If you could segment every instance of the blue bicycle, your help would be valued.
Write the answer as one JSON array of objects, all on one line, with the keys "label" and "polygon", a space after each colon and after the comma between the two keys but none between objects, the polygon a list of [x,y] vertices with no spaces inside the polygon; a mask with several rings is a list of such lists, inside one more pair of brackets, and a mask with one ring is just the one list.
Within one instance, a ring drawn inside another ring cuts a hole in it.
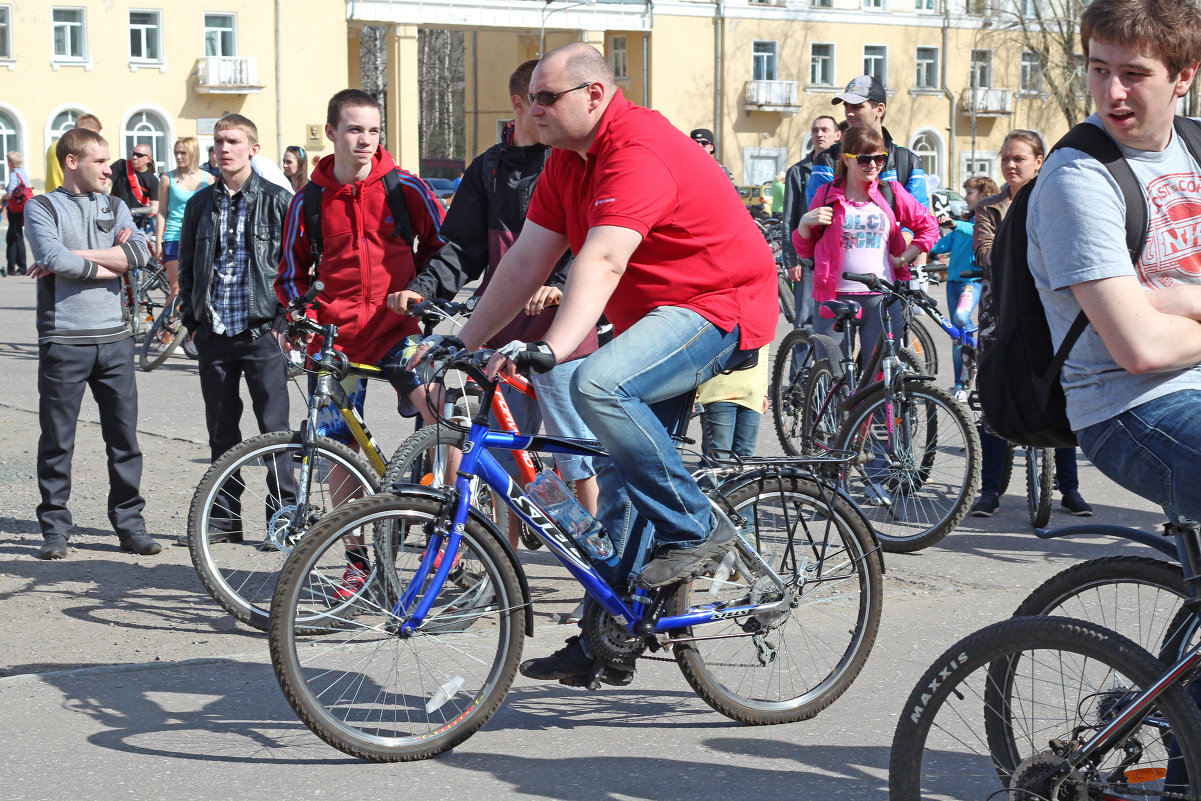
[{"label": "blue bicycle", "polygon": [[[472,420],[454,487],[437,488],[397,484],[393,491],[352,502],[319,521],[288,558],[273,601],[269,635],[274,670],[289,704],[315,734],[345,753],[375,761],[406,761],[434,756],[458,745],[485,724],[501,705],[520,663],[524,635],[532,635],[534,621],[529,588],[517,556],[492,521],[468,504],[473,482],[483,481],[523,520],[590,596],[580,633],[596,657],[587,687],[597,690],[608,666],[629,670],[638,658],[674,658],[693,688],[715,711],[749,724],[785,723],[810,718],[838,698],[858,675],[874,642],[881,614],[883,561],[870,527],[842,489],[820,477],[848,458],[837,454],[811,460],[767,459],[724,464],[708,494],[715,507],[731,517],[740,532],[731,551],[708,564],[696,578],[651,592],[608,584],[579,546],[515,484],[488,451],[494,449],[605,455],[596,442],[492,431],[482,410]],[[480,409],[487,410],[497,385],[484,374],[490,351],[447,355],[446,368],[466,372],[482,389]],[[348,560],[361,565],[367,577],[348,602],[344,577]],[[632,574],[647,557],[644,547]]]}]

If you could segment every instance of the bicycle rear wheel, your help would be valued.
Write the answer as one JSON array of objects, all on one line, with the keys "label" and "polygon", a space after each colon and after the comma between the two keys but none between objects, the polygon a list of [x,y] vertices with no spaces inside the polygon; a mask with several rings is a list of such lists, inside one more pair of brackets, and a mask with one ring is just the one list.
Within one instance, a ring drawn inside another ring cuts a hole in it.
[{"label": "bicycle rear wheel", "polygon": [[1028,514],[1032,527],[1038,528],[1046,525],[1050,518],[1054,480],[1054,463],[1053,450],[1025,446],[1027,499]]},{"label": "bicycle rear wheel", "polygon": [[776,351],[769,388],[772,417],[778,440],[785,452],[790,455],[801,455],[803,446],[804,423],[803,416],[805,388],[813,359],[811,337],[802,329],[795,329],[785,335]]},{"label": "bicycle rear wheel", "polygon": [[[298,432],[271,432],[246,440],[228,451],[206,472],[193,497],[188,518],[188,542],[195,570],[214,599],[237,619],[257,629],[266,630],[278,574],[297,540],[303,538],[313,523],[338,506],[363,495],[375,494],[379,488],[379,477],[363,457],[338,442],[319,436],[311,452],[307,450]],[[304,520],[296,528],[288,529],[300,506],[299,499],[280,488],[296,485],[303,461],[308,457],[311,472],[309,496],[305,502]]]},{"label": "bicycle rear wheel", "polygon": [[856,462],[847,470],[847,489],[869,520],[886,552],[911,552],[933,545],[945,537],[965,516],[980,481],[980,447],[978,433],[963,406],[948,393],[919,379],[901,379],[900,390],[890,397],[881,383],[864,389],[838,435],[835,448],[857,452]]},{"label": "bicycle rear wheel", "polygon": [[[746,523],[735,549],[710,574],[676,586],[667,604],[668,614],[679,615],[699,606],[780,602],[781,607],[675,632],[673,636],[698,638],[674,646],[676,659],[687,681],[706,703],[731,719],[750,724],[788,723],[813,717],[843,694],[860,672],[874,644],[882,609],[882,566],[866,524],[850,505],[826,489],[831,505],[812,481],[795,476],[762,478],[733,491],[725,500]],[[779,588],[751,552],[751,548],[784,583]]]},{"label": "bicycle rear wheel", "polygon": [[143,342],[140,358],[140,368],[148,373],[163,364],[181,343],[181,338],[186,336],[186,331],[179,318],[179,298],[175,297],[158,316],[149,330]]},{"label": "bicycle rear wheel", "polygon": [[[327,743],[352,756],[377,761],[407,761],[430,757],[454,747],[479,729],[499,707],[515,676],[523,645],[523,597],[515,567],[494,535],[475,519],[468,518],[452,571],[421,628],[410,634],[402,631],[407,615],[396,610],[401,593],[430,578],[418,569],[430,538],[446,512],[443,501],[424,497],[383,494],[345,505],[314,526],[286,563],[272,609],[270,640],[273,667],[284,695],[302,721]],[[365,584],[356,596],[354,615],[328,614],[329,596],[339,585],[346,560],[343,538],[352,534],[365,536],[378,578]],[[327,613],[327,626],[313,627],[312,622]]]},{"label": "bicycle rear wheel", "polygon": [[1201,777],[1201,714],[1180,685],[1171,687],[1159,698],[1155,714],[1123,741],[1091,763],[1067,775],[1062,788],[1049,787],[1045,776],[1062,762],[1048,746],[1057,740],[1067,744],[1085,740],[1119,712],[1128,695],[1150,686],[1164,669],[1161,663],[1129,640],[1099,626],[1064,618],[1040,617],[1011,619],[982,629],[957,643],[935,661],[919,681],[903,707],[890,752],[889,797],[895,801],[922,799],[967,799],[1110,798],[1160,798],[1165,790],[1164,776],[1169,767],[1166,738],[1158,724],[1168,727],[1183,747],[1182,765],[1192,777]]}]

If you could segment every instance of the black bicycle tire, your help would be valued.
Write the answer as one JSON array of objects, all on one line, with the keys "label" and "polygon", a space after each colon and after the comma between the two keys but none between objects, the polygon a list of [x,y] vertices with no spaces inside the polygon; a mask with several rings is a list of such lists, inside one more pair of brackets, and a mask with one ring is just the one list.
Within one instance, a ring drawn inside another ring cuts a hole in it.
[{"label": "black bicycle tire", "polygon": [[[430,485],[428,466],[424,464],[425,453],[432,447],[450,447],[461,449],[467,433],[441,424],[421,427],[400,444],[388,462],[380,486],[386,491],[390,491],[399,483],[411,482],[416,477],[416,483]],[[492,520],[501,534],[507,535],[508,523],[507,508],[500,496],[480,481],[472,503]],[[421,473],[420,477],[407,474],[416,464]],[[487,499],[483,504],[477,501],[487,493]],[[417,465],[418,459],[423,459],[422,464]]]},{"label": "black bicycle tire", "polygon": [[[298,635],[291,619],[324,547],[336,548],[346,531],[384,528],[390,531],[396,526],[383,521],[400,518],[435,520],[444,517],[444,503],[437,498],[383,494],[348,503],[318,523],[298,546],[284,568],[273,604],[269,638],[273,669],[287,701],[310,730],[333,747],[358,758],[383,762],[416,760],[431,757],[455,747],[480,729],[501,705],[518,669],[524,638],[523,596],[518,576],[520,567],[509,558],[500,542],[474,518],[468,518],[463,531],[465,553],[480,554],[486,580],[495,581],[498,626],[508,627],[497,635],[497,652],[487,674],[485,691],[467,697],[468,709],[456,715],[450,709],[441,725],[430,732],[414,733],[404,738],[383,736],[379,733],[386,724],[399,727],[403,721],[366,718],[375,735],[352,725],[348,714],[336,714],[324,705],[347,702],[335,692],[322,696],[309,686],[308,679],[318,682],[328,670],[309,671],[297,645]],[[435,617],[426,620],[430,626],[405,639],[391,633],[389,640],[396,643],[397,655],[422,647],[438,648],[439,639],[467,633],[450,627],[440,632]],[[414,669],[390,669],[388,692],[378,694],[400,703],[408,694],[392,688],[399,682],[409,680],[423,663],[413,659]],[[350,633],[346,647],[355,647],[353,636],[370,636],[378,628],[366,623]],[[387,607],[371,613],[387,625],[400,623]],[[338,650],[329,645],[319,649],[305,649],[305,656]],[[369,664],[357,657],[352,669],[366,673]],[[451,617],[457,614],[451,607],[447,613]],[[432,713],[426,704],[426,718]],[[328,636],[317,641],[326,644]]]},{"label": "black bicycle tire", "polygon": [[1012,479],[1013,468],[1015,460],[1016,446],[1012,443],[1006,441],[1006,445],[1003,459],[1001,477],[999,484],[998,496],[1004,495],[1010,484]]},{"label": "black bicycle tire", "polygon": [[795,382],[789,381],[786,372],[791,370],[793,349],[799,344],[808,343],[810,349],[805,361],[811,362],[813,358],[811,337],[804,329],[793,329],[784,336],[776,350],[769,387],[769,403],[777,439],[787,455],[800,455],[796,445],[791,440],[800,423],[800,413],[808,369],[802,365]]},{"label": "black bicycle tire", "polygon": [[[836,380],[829,359],[821,358],[813,362],[806,379],[801,409],[801,440],[802,446],[816,444],[829,445],[837,436],[841,416],[837,409],[839,400],[827,402],[827,398],[831,392],[839,391],[840,395],[845,390],[844,385]],[[820,421],[816,418],[816,413],[824,408]],[[803,447],[798,451],[807,450]]]},{"label": "black bicycle tire", "polygon": [[[940,366],[937,346],[934,336],[916,314],[909,322],[908,326],[911,337],[910,341],[904,343],[905,348],[915,353],[921,361],[922,365],[921,372],[926,375],[937,376]],[[914,347],[915,343],[919,347]]]},{"label": "black bicycle tire", "polygon": [[[952,646],[935,661],[917,683],[902,708],[892,743],[889,765],[889,796],[892,801],[913,801],[934,788],[924,786],[924,759],[931,729],[938,725],[938,713],[952,697],[964,701],[963,711],[983,718],[983,728],[992,730],[983,737],[973,729],[960,736],[954,746],[967,749],[974,737],[981,744],[990,739],[986,752],[979,755],[979,773],[973,777],[971,761],[954,751],[948,756],[947,779],[954,778],[958,786],[938,791],[963,800],[969,798],[960,785],[974,778],[991,785],[978,791],[978,798],[1002,796],[989,792],[995,780],[997,790],[1003,789],[1006,763],[997,764],[996,739],[1008,739],[997,710],[979,709],[980,693],[962,685],[979,672],[992,680],[994,668],[1004,672],[1013,656],[1033,647],[1064,651],[1116,668],[1120,674],[1144,686],[1158,678],[1163,665],[1128,639],[1093,624],[1060,617],[1025,617],[1006,620],[977,631]],[[1180,686],[1174,686],[1161,697],[1160,709],[1180,736],[1189,775],[1201,777],[1201,715]],[[941,742],[930,745],[933,760],[944,755]],[[996,694],[996,688],[987,688],[984,694]],[[948,719],[954,720],[954,710],[948,710]],[[1012,759],[1012,753],[1001,758]]]},{"label": "black bicycle tire", "polygon": [[[171,343],[161,344],[161,332],[169,327],[173,316],[178,313],[179,302],[177,297],[167,305],[154,321],[147,333],[142,345],[139,364],[141,371],[150,372],[163,364],[180,344],[180,336],[186,336],[186,329],[180,323],[172,333]],[[156,342],[163,345],[151,357],[151,351]]]},{"label": "black bicycle tire", "polygon": [[[301,453],[305,447],[300,432],[269,432],[243,441],[226,452],[208,469],[195,490],[189,508],[187,532],[189,549],[194,567],[205,588],[218,604],[238,620],[260,631],[266,631],[270,612],[269,605],[258,605],[239,594],[214,561],[206,533],[212,505],[219,490],[233,474],[239,473],[242,465],[247,465],[273,451]],[[379,491],[379,476],[363,457],[342,444],[324,437],[317,437],[313,452],[353,470],[357,480],[362,478],[364,488],[374,493]],[[278,559],[262,556],[275,569],[254,584],[259,588],[258,595],[269,598],[280,568],[288,555],[282,551],[275,551]],[[244,586],[250,579],[239,583]],[[262,554],[272,553],[263,549]]]},{"label": "black bicycle tire", "polygon": [[1028,515],[1032,528],[1042,528],[1049,521],[1052,507],[1054,480],[1054,453],[1052,449],[1025,447],[1026,462],[1027,507]]},{"label": "black bicycle tire", "polygon": [[[928,409],[925,426],[927,441],[923,447],[920,461],[907,467],[905,476],[897,476],[888,465],[887,481],[900,481],[907,502],[925,488],[938,451],[942,425],[928,410],[944,409],[954,427],[947,431],[958,431],[961,435],[965,466],[962,480],[947,478],[946,487],[956,487],[954,500],[944,512],[934,515],[927,509],[915,510],[914,526],[933,519],[933,523],[910,535],[898,533],[877,523],[878,515],[868,515],[883,549],[888,552],[909,553],[926,548],[942,540],[959,524],[967,513],[980,482],[980,445],[977,429],[964,407],[948,393],[921,379],[902,377],[899,394],[912,406],[915,399],[923,400],[922,406]],[[882,405],[887,397],[884,385],[878,383],[862,389],[856,396],[853,409],[844,421],[835,443],[835,449],[855,451],[859,456],[853,468],[847,471],[848,484],[856,477],[877,492],[877,488],[867,475],[864,433],[870,429],[872,410]],[[903,522],[891,511],[895,506],[891,503],[871,507],[886,510],[894,522]],[[958,449],[960,443],[951,443],[951,448]],[[928,441],[932,433],[934,441],[933,447]]]},{"label": "black bicycle tire", "polygon": [[788,324],[795,326],[796,320],[796,309],[795,296],[792,284],[785,275],[778,275],[778,293],[781,310]]},{"label": "black bicycle tire", "polygon": [[[750,522],[751,528],[742,533],[746,546],[754,547],[766,558],[780,554],[770,553],[762,532],[754,527],[760,515],[747,513],[761,499],[779,498],[781,489],[787,496],[826,509],[833,507],[837,536],[846,550],[833,548],[826,552],[842,565],[853,564],[860,592],[855,619],[826,620],[832,636],[849,632],[850,638],[841,654],[833,644],[828,660],[797,657],[807,665],[834,663],[828,675],[815,679],[812,687],[795,696],[774,700],[745,697],[754,688],[756,679],[748,665],[737,666],[738,682],[726,682],[711,673],[712,667],[699,650],[710,645],[719,650],[730,642],[732,647],[749,642],[744,636],[726,640],[683,643],[673,646],[677,662],[688,683],[709,706],[730,719],[753,725],[780,724],[812,718],[846,692],[863,667],[873,646],[881,618],[883,567],[870,533],[860,515],[840,496],[819,489],[812,481],[795,476],[746,484],[735,490],[722,502]],[[683,614],[691,605],[693,591],[711,599],[703,588],[707,579],[699,578],[672,588],[666,606],[669,614]],[[812,645],[805,637],[820,639],[822,626],[808,626],[798,619],[793,622],[804,631],[789,644],[785,643],[787,632],[775,628],[780,642],[777,651],[791,653]],[[797,689],[795,682],[807,680],[790,672],[787,682],[781,679],[763,681],[763,687]],[[804,582],[795,573],[800,553],[792,561],[793,575],[781,574],[785,582],[795,587]],[[745,621],[728,620],[714,626],[726,625],[734,634],[743,633]],[[726,631],[703,627],[693,630],[697,636],[720,635]],[[818,555],[808,568],[810,577],[819,576]],[[800,607],[815,607],[820,603],[811,596],[808,602],[801,601]],[[794,548],[808,556],[804,543],[794,540]],[[815,595],[821,591],[822,580],[811,583]],[[772,565],[778,570],[784,568],[786,559]],[[757,667],[774,668],[777,663],[761,664]],[[846,603],[845,595],[838,595],[838,603]],[[789,610],[789,617],[804,613]],[[794,533],[802,530],[794,521]]]}]

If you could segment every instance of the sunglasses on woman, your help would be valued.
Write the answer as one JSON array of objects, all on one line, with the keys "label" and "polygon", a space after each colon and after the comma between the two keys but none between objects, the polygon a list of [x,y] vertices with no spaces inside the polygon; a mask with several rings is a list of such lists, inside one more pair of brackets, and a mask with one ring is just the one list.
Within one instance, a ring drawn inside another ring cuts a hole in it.
[{"label": "sunglasses on woman", "polygon": [[860,167],[866,167],[874,163],[877,166],[882,168],[887,160],[887,153],[878,153],[876,154],[866,154],[860,155],[844,154],[844,158],[856,161]]}]

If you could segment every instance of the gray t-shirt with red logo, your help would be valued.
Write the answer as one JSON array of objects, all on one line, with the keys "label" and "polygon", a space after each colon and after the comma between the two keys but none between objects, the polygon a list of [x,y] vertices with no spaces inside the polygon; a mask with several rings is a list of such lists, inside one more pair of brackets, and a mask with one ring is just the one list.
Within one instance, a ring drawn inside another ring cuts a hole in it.
[{"label": "gray t-shirt with red logo", "polygon": [[[1031,196],[1027,224],[1030,243],[1028,254],[1029,265],[1044,304],[1052,337],[1057,347],[1081,309],[1068,286],[1109,277],[1135,275],[1146,290],[1201,282],[1201,170],[1180,138],[1175,135],[1162,153],[1121,148],[1148,200],[1148,234],[1138,265],[1131,265],[1127,249],[1125,201],[1119,186],[1102,164],[1078,150],[1065,148],[1053,152],[1045,162]],[[1102,422],[1143,403],[1183,389],[1201,389],[1201,368],[1196,366],[1180,371],[1135,375],[1118,366],[1091,325],[1074,346],[1062,372],[1069,419],[1075,431]],[[1100,117],[1093,114],[1087,121],[1101,127]]]}]

